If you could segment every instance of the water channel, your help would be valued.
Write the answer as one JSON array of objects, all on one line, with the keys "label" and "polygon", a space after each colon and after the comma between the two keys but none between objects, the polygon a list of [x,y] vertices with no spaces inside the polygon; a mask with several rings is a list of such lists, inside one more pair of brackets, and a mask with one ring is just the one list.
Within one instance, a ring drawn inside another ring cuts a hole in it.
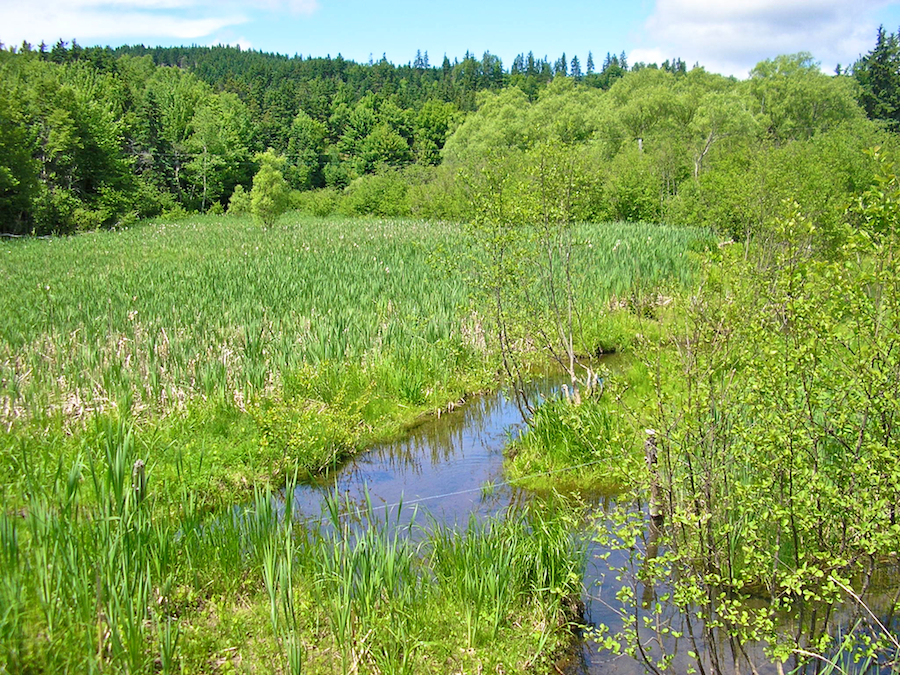
[{"label": "water channel", "polygon": [[[403,524],[431,519],[464,527],[472,514],[479,518],[500,514],[517,501],[530,498],[530,494],[505,483],[503,470],[504,448],[523,427],[521,416],[514,402],[499,392],[473,398],[454,411],[427,419],[401,440],[374,446],[316,483],[297,485],[293,497],[294,513],[310,520],[321,518],[324,498],[338,493],[342,502],[363,513],[369,503],[375,511],[390,510],[392,522]],[[625,553],[605,550],[588,538],[583,598],[585,625],[589,627],[602,623],[615,629],[622,624],[614,609],[617,585],[611,582],[611,569],[625,563]],[[556,666],[565,675],[636,675],[647,671],[641,662],[624,656],[616,657],[600,651],[597,644],[587,639],[574,643],[571,654]],[[603,526],[605,514],[614,504],[614,497],[592,493],[581,497],[593,508],[595,521],[588,526]],[[544,376],[535,386],[540,397],[555,396],[564,380],[560,374]],[[686,672],[689,664],[686,652],[693,647],[667,644],[676,654],[672,672]],[[675,626],[682,618],[669,616]],[[635,512],[640,513],[642,505],[634,505]],[[651,595],[654,589],[638,590]],[[774,668],[757,671],[776,673]],[[841,622],[841,614],[836,611],[836,619]]]}]

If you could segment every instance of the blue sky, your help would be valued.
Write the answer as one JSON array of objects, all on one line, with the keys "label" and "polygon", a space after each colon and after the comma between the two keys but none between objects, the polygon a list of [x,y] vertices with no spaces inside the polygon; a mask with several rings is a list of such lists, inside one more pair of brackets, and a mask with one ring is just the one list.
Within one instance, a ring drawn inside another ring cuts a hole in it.
[{"label": "blue sky", "polygon": [[427,51],[432,64],[439,64],[444,55],[461,59],[467,50],[480,57],[485,50],[500,56],[507,68],[516,54],[529,52],[555,60],[564,52],[569,60],[577,54],[583,65],[590,50],[599,66],[605,54],[626,52],[630,61],[658,61],[679,56],[690,65],[697,62],[712,71],[744,77],[757,61],[783,53],[810,51],[828,72],[838,63],[846,65],[872,48],[879,23],[892,32],[900,29],[900,0],[680,0],[630,0],[556,3],[527,0],[446,0],[442,2],[354,0],[135,0],[0,0],[0,39],[6,44],[76,39],[82,46],[131,44],[166,45],[227,43],[264,51],[318,56],[342,54],[346,58],[362,62],[385,54],[393,63],[411,62],[418,50]]}]

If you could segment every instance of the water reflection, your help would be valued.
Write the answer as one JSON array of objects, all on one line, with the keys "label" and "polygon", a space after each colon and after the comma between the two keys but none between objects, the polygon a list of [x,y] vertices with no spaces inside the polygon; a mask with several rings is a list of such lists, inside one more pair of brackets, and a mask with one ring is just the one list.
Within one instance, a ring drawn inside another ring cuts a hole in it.
[{"label": "water reflection", "polygon": [[[293,496],[293,511],[313,520],[321,516],[325,496],[338,495],[344,504],[365,512],[368,498],[375,510],[394,510],[403,502],[404,508],[399,515],[401,523],[408,523],[415,509],[445,524],[466,522],[472,512],[481,518],[499,513],[519,498],[518,491],[504,484],[503,467],[503,451],[510,438],[522,430],[523,422],[515,404],[502,391],[472,399],[454,411],[428,420],[413,429],[406,438],[374,447],[316,483],[296,486]],[[535,389],[543,398],[552,395],[565,380],[561,374],[548,374],[535,384]]]},{"label": "water reflection", "polygon": [[[616,527],[612,512],[623,510],[644,522],[644,530],[631,547],[607,547],[592,541],[585,577],[585,625],[592,628],[604,623],[614,632],[623,627],[622,604],[616,596],[623,584],[631,584],[636,602],[631,609],[638,628],[638,659],[603,651],[596,642],[589,639],[576,643],[563,671],[568,675],[635,675],[656,671],[663,657],[672,658],[665,672],[713,674],[724,673],[763,675],[811,675],[826,672],[842,672],[839,668],[829,669],[826,662],[796,654],[784,664],[773,663],[767,655],[765,643],[742,644],[722,629],[709,627],[692,612],[682,612],[668,600],[674,590],[670,583],[654,582],[646,571],[649,563],[666,552],[663,540],[664,527],[648,516],[646,503],[626,505],[607,502],[606,507],[597,510],[596,531],[606,531]],[[873,563],[866,577],[854,580],[854,587],[864,588],[865,608],[848,596],[846,601],[832,606],[809,604],[801,607],[798,616],[775,615],[778,631],[804,645],[804,636],[824,632],[839,638],[855,630],[872,635],[880,631],[872,629],[877,619],[893,636],[900,635],[900,619],[897,615],[897,605],[900,598],[900,564],[894,559]],[[851,667],[854,653],[838,655],[836,648],[824,656],[842,661],[847,673],[897,674],[896,666],[876,661],[866,670],[858,664]],[[745,601],[743,606],[750,610],[768,608],[768,599],[757,597]]]},{"label": "water reflection", "polygon": [[[365,523],[370,508],[374,517],[400,528],[415,523],[409,536],[417,537],[433,523],[465,525],[472,514],[479,518],[500,514],[534,495],[504,484],[503,451],[510,438],[521,431],[523,423],[515,403],[499,392],[475,398],[451,413],[424,422],[402,440],[377,446],[316,483],[297,486],[292,495],[292,511],[316,524],[322,520],[325,497],[338,495],[343,514]],[[664,553],[658,529],[646,513],[646,505],[638,503],[623,506],[646,524],[643,534],[630,550],[604,548],[595,541],[589,541],[585,577],[585,626],[606,625],[615,631],[623,625],[616,594],[623,583],[615,579],[617,568],[626,568],[635,581],[636,614],[640,626],[646,616],[651,628],[642,628],[640,647],[651,661],[665,654],[673,656],[669,672],[683,673],[700,664],[702,673],[751,672],[761,675],[778,674],[778,668],[766,660],[762,645],[743,649],[721,631],[709,630],[694,616],[677,611],[671,604],[657,602],[673,589],[643,583],[642,565]],[[601,652],[595,641],[578,640],[567,660],[557,667],[569,675],[635,675],[649,671],[641,660]],[[866,600],[894,633],[900,631],[900,619],[895,614],[900,563],[896,562],[873,569]],[[602,531],[611,527],[610,513],[623,507],[613,496],[599,493],[578,495],[590,507],[594,521],[585,530]],[[861,608],[847,605],[815,617],[816,621],[827,621],[834,631],[849,630],[860,616]],[[536,386],[542,397],[552,396],[566,379],[559,373],[543,377]],[[675,631],[680,637],[662,636],[661,626]],[[785,629],[798,631],[802,628],[785,623]],[[788,664],[782,669],[786,673],[799,664]],[[701,655],[697,665],[689,652]]]}]

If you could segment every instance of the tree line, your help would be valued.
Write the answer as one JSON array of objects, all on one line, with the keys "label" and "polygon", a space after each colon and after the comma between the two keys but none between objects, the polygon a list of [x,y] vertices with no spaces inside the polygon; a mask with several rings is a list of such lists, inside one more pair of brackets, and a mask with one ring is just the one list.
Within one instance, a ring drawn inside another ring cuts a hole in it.
[{"label": "tree line", "polygon": [[541,140],[562,144],[578,160],[580,188],[571,216],[582,218],[662,219],[709,223],[743,235],[765,216],[773,198],[786,183],[810,194],[810,209],[821,209],[812,193],[828,188],[818,200],[838,199],[868,179],[859,147],[891,141],[883,135],[900,124],[900,50],[896,36],[880,30],[873,51],[836,76],[823,75],[809,55],[784,56],[758,64],[746,81],[714,75],[676,59],[661,64],[628,64],[625,54],[607,54],[598,68],[590,52],[583,65],[577,56],[552,59],[521,53],[508,68],[491,53],[432,64],[426,52],[403,66],[383,58],[360,64],[340,57],[284,56],[231,47],[81,47],[78,43],[0,48],[0,229],[9,233],[60,233],[120,225],[161,214],[225,209],[237,186],[249,188],[266,149],[284,159],[283,173],[299,209],[466,218],[465,185],[455,178],[492,156],[525,154]]}]

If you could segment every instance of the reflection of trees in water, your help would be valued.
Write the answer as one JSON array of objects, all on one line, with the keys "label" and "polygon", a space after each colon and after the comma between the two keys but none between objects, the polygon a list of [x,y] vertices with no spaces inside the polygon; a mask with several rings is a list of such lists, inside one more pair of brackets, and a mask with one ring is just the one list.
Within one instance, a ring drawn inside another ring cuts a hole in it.
[{"label": "reflection of trees in water", "polygon": [[480,440],[488,433],[501,431],[516,420],[504,409],[509,407],[508,402],[504,401],[501,394],[494,394],[473,399],[454,411],[428,420],[413,429],[407,438],[392,443],[375,446],[369,452],[391,469],[420,469],[422,463],[429,460],[433,466],[445,463],[461,453],[469,437]]}]

